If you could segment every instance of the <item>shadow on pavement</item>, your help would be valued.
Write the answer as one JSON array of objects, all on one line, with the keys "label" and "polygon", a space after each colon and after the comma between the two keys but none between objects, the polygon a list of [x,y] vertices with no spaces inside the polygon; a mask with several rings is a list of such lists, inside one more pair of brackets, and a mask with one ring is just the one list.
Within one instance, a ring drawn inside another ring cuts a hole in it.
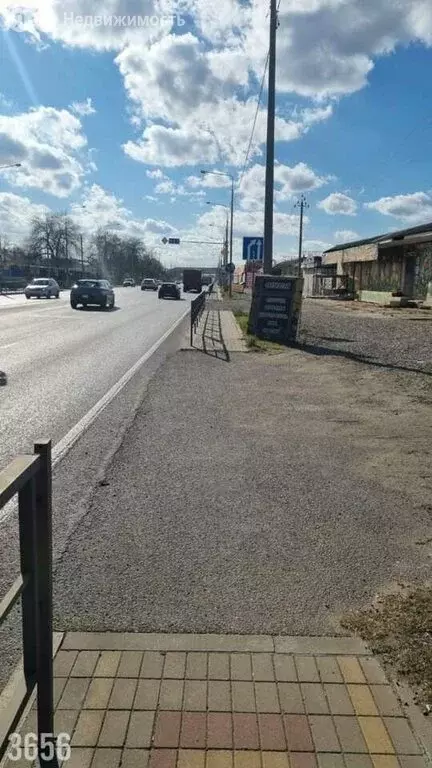
[{"label": "shadow on pavement", "polygon": [[[207,309],[207,312],[201,336],[201,346],[197,348],[207,355],[226,362],[230,362],[230,356],[223,337],[222,330],[221,318],[219,309],[215,309],[210,313]],[[216,322],[213,320],[216,315]]]},{"label": "shadow on pavement", "polygon": [[421,368],[416,368],[408,366],[396,365],[389,363],[384,363],[352,352],[339,350],[314,344],[309,344],[306,342],[298,342],[293,346],[297,349],[316,356],[332,356],[341,357],[370,366],[383,369],[414,373],[431,377],[432,373]]}]

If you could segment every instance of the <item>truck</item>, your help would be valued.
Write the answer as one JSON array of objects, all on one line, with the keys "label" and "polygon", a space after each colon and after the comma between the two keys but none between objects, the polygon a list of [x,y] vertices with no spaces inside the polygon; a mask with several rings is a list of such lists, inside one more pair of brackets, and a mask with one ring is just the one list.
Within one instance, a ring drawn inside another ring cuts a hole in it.
[{"label": "truck", "polygon": [[202,275],[202,284],[205,285],[209,285],[214,282],[214,279],[212,274],[206,273]]},{"label": "truck", "polygon": [[195,291],[199,294],[202,290],[202,271],[198,269],[183,269],[183,290],[185,293],[191,291]]}]

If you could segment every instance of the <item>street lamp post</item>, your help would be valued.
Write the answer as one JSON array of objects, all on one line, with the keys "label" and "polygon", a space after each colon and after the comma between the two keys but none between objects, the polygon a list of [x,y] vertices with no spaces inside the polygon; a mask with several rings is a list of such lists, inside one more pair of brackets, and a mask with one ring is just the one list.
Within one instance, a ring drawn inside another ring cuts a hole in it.
[{"label": "street lamp post", "polygon": [[225,231],[225,241],[223,259],[223,265],[225,268],[227,264],[228,250],[229,224],[229,219],[228,212],[230,208],[227,205],[210,201],[206,201],[206,205],[212,205],[216,206],[223,207],[227,209],[227,213]]},{"label": "street lamp post", "polygon": [[229,289],[229,296],[232,297],[232,281],[233,277],[232,273],[233,263],[233,226],[234,204],[234,176],[228,172],[214,171],[201,170],[201,174],[206,175],[216,175],[223,176],[227,177],[231,179],[231,193],[230,216],[230,256]]},{"label": "street lamp post", "polygon": [[10,163],[12,164],[0,165],[0,170],[16,167],[21,167],[22,164],[20,163]]}]

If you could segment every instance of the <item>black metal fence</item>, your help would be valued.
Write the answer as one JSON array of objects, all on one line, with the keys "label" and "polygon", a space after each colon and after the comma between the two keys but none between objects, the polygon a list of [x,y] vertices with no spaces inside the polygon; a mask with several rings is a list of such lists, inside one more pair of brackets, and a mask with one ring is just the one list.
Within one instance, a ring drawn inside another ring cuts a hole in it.
[{"label": "black metal fence", "polygon": [[206,291],[202,291],[191,303],[190,326],[190,345],[193,346],[193,336],[196,331],[202,314],[205,306],[206,296]]},{"label": "black metal fence", "polygon": [[0,474],[0,509],[17,494],[20,549],[20,574],[0,604],[0,626],[4,621],[14,606],[21,598],[22,620],[23,670],[19,674],[12,695],[5,708],[0,710],[0,760],[7,750],[9,737],[15,730],[32,693],[37,685],[38,754],[41,764],[57,768],[58,764],[55,746],[53,700],[52,569],[52,480],[51,441],[45,440],[34,444],[34,455],[17,456]]}]

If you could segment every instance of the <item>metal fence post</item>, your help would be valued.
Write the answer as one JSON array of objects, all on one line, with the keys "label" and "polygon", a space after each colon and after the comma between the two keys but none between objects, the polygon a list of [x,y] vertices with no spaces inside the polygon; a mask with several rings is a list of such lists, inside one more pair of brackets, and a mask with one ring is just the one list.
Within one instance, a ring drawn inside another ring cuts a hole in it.
[{"label": "metal fence post", "polygon": [[24,675],[27,689],[33,688],[37,667],[37,648],[38,626],[37,595],[38,595],[37,572],[35,497],[35,482],[33,476],[18,493],[18,510],[20,549],[20,564],[22,577],[28,577],[28,581],[22,593],[21,600],[22,616],[23,660]]},{"label": "metal fence post", "polygon": [[[53,689],[53,614],[52,563],[52,486],[51,441],[45,440],[35,444],[34,449],[39,456],[41,461],[40,471],[36,474],[36,526],[38,582],[38,683],[37,697],[39,754],[41,757],[42,749],[46,750],[48,742],[53,742],[55,747],[54,724]],[[58,764],[54,748],[54,754],[51,760],[43,759],[42,764],[57,768]],[[41,742],[45,733],[43,747]]]}]

